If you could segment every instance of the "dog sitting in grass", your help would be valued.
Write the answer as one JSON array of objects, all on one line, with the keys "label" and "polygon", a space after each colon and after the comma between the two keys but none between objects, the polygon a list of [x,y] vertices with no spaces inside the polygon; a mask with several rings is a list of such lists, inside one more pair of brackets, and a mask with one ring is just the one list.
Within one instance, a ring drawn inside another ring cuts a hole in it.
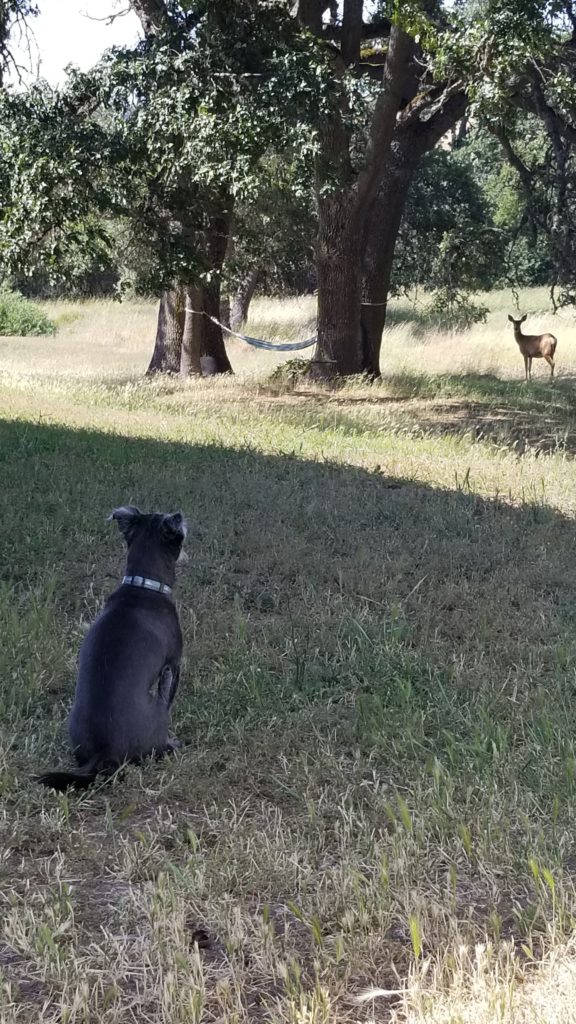
[{"label": "dog sitting in grass", "polygon": [[70,740],[78,765],[77,770],[48,772],[38,777],[37,781],[56,790],[89,787],[100,772],[110,773],[126,762],[138,762],[148,755],[160,756],[177,748],[180,743],[169,735],[170,711],[178,685],[182,646],[182,637],[177,612],[171,597],[177,563],[186,534],[186,524],[181,514],[143,514],[134,506],[115,509],[109,518],[116,521],[128,547],[126,574],[91,627],[81,647],[76,695],[68,723]]}]

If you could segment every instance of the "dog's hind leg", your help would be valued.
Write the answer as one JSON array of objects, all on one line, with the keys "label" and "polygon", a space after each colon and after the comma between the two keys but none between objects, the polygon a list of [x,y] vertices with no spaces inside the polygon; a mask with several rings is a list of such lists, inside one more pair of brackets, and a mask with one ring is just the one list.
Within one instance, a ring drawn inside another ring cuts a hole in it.
[{"label": "dog's hind leg", "polygon": [[158,681],[158,696],[168,707],[170,704],[170,697],[173,686],[173,669],[169,664],[165,665],[160,674]]},{"label": "dog's hind leg", "polygon": [[179,666],[166,665],[163,669],[160,675],[158,687],[158,693],[161,698],[169,708],[174,700],[178,686],[180,673]]},{"label": "dog's hind leg", "polygon": [[[161,672],[158,687],[158,693],[161,700],[170,708],[175,697],[179,682],[180,672],[180,666],[174,666],[166,665]],[[172,753],[181,747],[181,742],[175,737],[168,737],[165,748],[159,753],[160,755]]]},{"label": "dog's hind leg", "polygon": [[180,666],[178,665],[173,667],[172,672],[172,684],[169,696],[168,702],[169,706],[171,706],[175,698],[179,683],[180,675]]}]

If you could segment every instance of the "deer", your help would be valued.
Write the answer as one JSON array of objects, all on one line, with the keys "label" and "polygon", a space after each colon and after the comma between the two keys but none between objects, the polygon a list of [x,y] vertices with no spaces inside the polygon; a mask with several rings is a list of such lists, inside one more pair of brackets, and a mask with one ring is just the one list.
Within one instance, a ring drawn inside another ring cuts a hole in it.
[{"label": "deer", "polygon": [[557,340],[555,336],[549,333],[538,335],[523,335],[521,325],[528,319],[525,313],[518,321],[509,314],[508,318],[514,328],[514,336],[524,359],[526,383],[531,379],[532,358],[544,358],[551,368],[551,379],[553,379],[555,366],[554,357],[557,344]]}]

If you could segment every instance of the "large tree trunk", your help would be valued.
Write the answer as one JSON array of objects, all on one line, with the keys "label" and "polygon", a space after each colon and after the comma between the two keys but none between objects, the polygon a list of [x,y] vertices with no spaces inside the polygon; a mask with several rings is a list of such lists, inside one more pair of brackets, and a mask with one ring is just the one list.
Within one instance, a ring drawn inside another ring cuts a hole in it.
[{"label": "large tree trunk", "polygon": [[253,267],[246,274],[244,278],[240,283],[234,295],[230,309],[230,327],[234,330],[239,330],[247,320],[250,303],[253,297],[260,275],[260,269],[257,267]]},{"label": "large tree trunk", "polygon": [[350,213],[350,202],[347,196],[340,195],[318,200],[319,223],[316,250],[318,297],[317,333],[318,337],[316,359],[327,364],[327,372],[339,375],[360,373],[363,369],[360,324],[360,304],[361,294],[360,261],[361,229]]},{"label": "large tree trunk", "polygon": [[233,373],[223,341],[221,328],[209,318],[213,317],[218,321],[220,314],[220,283],[215,281],[209,285],[202,283],[186,287],[187,307],[183,338],[181,365],[181,376],[188,376],[202,373],[201,358],[210,356],[214,361],[215,373]]},{"label": "large tree trunk", "polygon": [[[315,173],[318,214],[318,230],[316,250],[318,295],[318,336],[317,357],[338,375],[362,373],[365,366],[361,327],[361,248],[365,219],[380,183],[384,165],[393,136],[397,115],[402,103],[415,49],[415,41],[397,25],[391,26],[380,91],[376,99],[363,160],[359,168],[352,132],[352,118],[342,81],[347,69],[356,66],[360,60],[364,4],[359,0],[343,0],[340,51],[335,53],[331,110],[324,116],[319,133]],[[320,36],[323,10],[328,5],[319,0],[300,0],[298,11],[301,23],[315,35]]]},{"label": "large tree trunk", "polygon": [[392,147],[389,161],[380,189],[372,205],[364,236],[362,313],[361,314],[364,368],[373,377],[380,377],[380,352],[392,272],[395,248],[409,189],[421,155],[412,148],[396,141]]},{"label": "large tree trunk", "polygon": [[202,284],[202,298],[203,308],[205,312],[202,355],[212,357],[215,361],[216,373],[234,373],[227,354],[224,342],[222,329],[210,317],[218,320],[220,316],[220,280],[216,279],[209,284]]},{"label": "large tree trunk", "polygon": [[164,372],[180,373],[184,376],[200,372],[200,357],[209,355],[215,360],[216,373],[233,373],[225,348],[221,328],[208,317],[220,320],[220,278],[226,249],[230,216],[226,207],[225,196],[221,207],[213,209],[202,239],[206,264],[211,272],[210,283],[179,283],[163,293],[160,306],[155,347],[147,373]]},{"label": "large tree trunk", "polygon": [[202,374],[201,359],[203,345],[204,317],[200,314],[203,308],[201,287],[197,286],[187,286],[184,290],[186,301],[180,368],[180,373],[183,377]]},{"label": "large tree trunk", "polygon": [[178,373],[180,369],[182,342],[185,316],[184,301],[184,289],[178,284],[162,293],[158,315],[157,330],[154,351],[147,372],[148,376],[155,373]]},{"label": "large tree trunk", "polygon": [[444,101],[438,104],[433,114],[429,116],[426,99],[416,100],[400,116],[384,169],[380,187],[372,203],[366,222],[363,243],[363,281],[362,330],[364,369],[373,376],[380,376],[380,353],[396,243],[412,179],[424,154],[430,151],[465,112],[467,104],[466,94],[461,90],[446,93]]},{"label": "large tree trunk", "polygon": [[231,224],[231,199],[227,195],[222,198],[221,204],[213,209],[205,237],[205,242],[208,259],[212,272],[210,281],[201,285],[202,308],[204,312],[203,323],[202,355],[214,359],[217,373],[229,373],[233,372],[225,347],[222,329],[216,321],[220,321],[221,305],[221,281],[223,265],[230,242]]}]

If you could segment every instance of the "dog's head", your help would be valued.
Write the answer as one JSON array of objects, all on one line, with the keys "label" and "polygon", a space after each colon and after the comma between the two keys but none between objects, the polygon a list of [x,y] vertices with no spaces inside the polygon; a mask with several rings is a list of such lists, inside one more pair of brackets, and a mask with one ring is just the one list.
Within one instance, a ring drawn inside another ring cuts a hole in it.
[{"label": "dog's head", "polygon": [[117,522],[119,529],[126,541],[129,551],[136,545],[143,549],[160,549],[165,555],[171,557],[176,562],[180,557],[182,545],[187,533],[187,525],[183,515],[179,512],[172,514],[153,513],[145,514],[134,506],[123,506],[112,511],[108,518]]}]

